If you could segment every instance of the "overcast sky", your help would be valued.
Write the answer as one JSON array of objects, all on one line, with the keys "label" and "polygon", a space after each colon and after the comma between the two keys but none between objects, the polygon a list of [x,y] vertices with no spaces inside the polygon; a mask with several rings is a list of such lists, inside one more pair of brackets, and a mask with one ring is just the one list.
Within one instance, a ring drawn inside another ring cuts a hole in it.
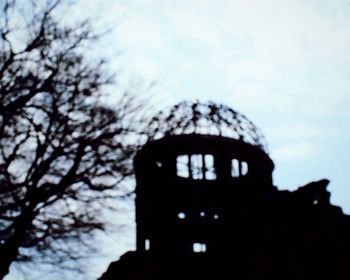
[{"label": "overcast sky", "polygon": [[350,122],[350,1],[340,0],[184,0],[109,0],[91,1],[84,0],[79,11],[99,19],[97,27],[111,26],[115,29],[105,37],[100,53],[110,57],[113,68],[122,73],[122,78],[136,78],[147,82],[157,82],[152,94],[160,96],[164,105],[176,103],[184,99],[221,102],[246,115],[262,130],[269,144],[270,155],[275,163],[274,182],[279,188],[292,190],[313,180],[328,178],[331,182],[328,189],[332,193],[331,200],[333,204],[341,206],[346,213],[350,213]]},{"label": "overcast sky", "polygon": [[[121,84],[130,81],[143,81],[146,85],[155,81],[156,85],[148,94],[155,95],[157,100],[161,100],[159,107],[175,104],[183,100],[210,100],[225,104],[244,114],[258,126],[264,134],[269,145],[269,153],[275,164],[274,184],[281,189],[294,190],[310,181],[328,178],[331,182],[328,188],[332,195],[331,203],[342,207],[343,211],[350,214],[350,36],[350,0],[148,0],[77,0],[77,6],[65,12],[68,18],[94,17],[96,29],[113,28],[98,46],[97,54],[108,57],[112,68],[119,73]],[[135,225],[131,222],[129,229],[101,241],[101,248],[106,248],[108,257],[90,267],[95,277],[105,270],[111,260],[115,260],[126,250],[133,249],[135,245]],[[114,216],[115,220],[134,221],[133,207],[129,204],[121,204],[122,212]],[[110,95],[111,103],[118,98],[119,91],[115,88]],[[17,275],[12,276],[6,279],[17,279]]]},{"label": "overcast sky", "polygon": [[196,0],[147,0],[106,0],[102,1],[84,1],[84,10],[99,19],[99,26],[110,26],[115,29],[106,38],[101,53],[109,56],[113,65],[125,76],[136,77],[148,82],[156,81],[157,85],[152,91],[162,97],[163,104],[173,104],[185,99],[211,100],[224,103],[244,114],[260,127],[268,140],[270,155],[275,162],[274,183],[281,188],[294,189],[310,181],[326,177],[332,180],[329,189],[332,193],[332,202],[350,213],[350,178],[349,174],[350,112],[350,1],[338,0],[264,0],[218,0],[214,1]]}]

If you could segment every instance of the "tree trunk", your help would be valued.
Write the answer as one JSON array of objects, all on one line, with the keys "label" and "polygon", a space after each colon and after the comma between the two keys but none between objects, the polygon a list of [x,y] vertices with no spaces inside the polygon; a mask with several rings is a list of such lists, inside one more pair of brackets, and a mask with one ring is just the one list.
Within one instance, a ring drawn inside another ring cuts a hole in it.
[{"label": "tree trunk", "polygon": [[7,240],[6,239],[5,243],[0,245],[0,279],[2,279],[8,274],[11,263],[17,259],[19,252],[20,245],[26,234],[27,229],[31,226],[34,216],[33,209],[29,209],[27,208],[23,214],[19,216],[15,222],[14,231],[13,235]]}]

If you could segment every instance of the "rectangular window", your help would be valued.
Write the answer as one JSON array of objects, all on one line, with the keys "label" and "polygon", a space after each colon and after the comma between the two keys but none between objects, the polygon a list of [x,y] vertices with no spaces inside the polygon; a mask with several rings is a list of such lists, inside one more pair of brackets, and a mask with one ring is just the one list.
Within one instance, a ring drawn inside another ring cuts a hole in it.
[{"label": "rectangular window", "polygon": [[209,154],[206,154],[204,157],[205,167],[205,171],[204,176],[205,174],[205,179],[210,180],[216,180],[216,174],[214,164],[214,156]]},{"label": "rectangular window", "polygon": [[184,178],[190,178],[196,180],[204,180],[202,179],[210,180],[214,180],[217,178],[216,175],[214,163],[214,156],[209,154],[194,154],[190,155],[179,155],[176,160],[177,176]]},{"label": "rectangular window", "polygon": [[243,176],[247,174],[248,172],[248,166],[247,162],[242,161],[241,164],[241,175]]},{"label": "rectangular window", "polygon": [[204,171],[203,173],[204,167],[203,156],[200,154],[194,154],[190,156],[191,160],[191,164],[192,178],[196,180],[198,180],[203,179]]},{"label": "rectangular window", "polygon": [[150,241],[151,240],[147,239],[145,241],[145,250],[148,251],[150,250]]},{"label": "rectangular window", "polygon": [[189,156],[187,155],[179,155],[176,160],[177,176],[185,178],[189,178],[190,177],[189,166]]},{"label": "rectangular window", "polygon": [[239,161],[236,159],[232,159],[231,168],[231,176],[234,178],[239,177],[240,173],[240,168]]}]

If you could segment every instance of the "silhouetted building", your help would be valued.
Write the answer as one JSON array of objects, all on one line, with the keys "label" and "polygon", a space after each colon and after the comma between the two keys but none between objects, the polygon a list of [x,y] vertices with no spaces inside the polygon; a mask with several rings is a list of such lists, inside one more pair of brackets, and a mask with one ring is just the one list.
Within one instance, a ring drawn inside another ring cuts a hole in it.
[{"label": "silhouetted building", "polygon": [[347,267],[350,263],[350,218],[342,213],[341,208],[330,205],[327,189],[328,180],[313,182],[293,192],[279,190],[273,185],[272,176],[274,165],[267,153],[263,138],[258,130],[247,118],[230,108],[212,103],[204,104],[183,102],[166,112],[159,113],[149,125],[149,141],[137,154],[134,161],[137,185],[136,198],[137,249],[122,256],[120,260],[111,264],[108,270],[100,279],[242,279],[350,279],[350,273]]}]

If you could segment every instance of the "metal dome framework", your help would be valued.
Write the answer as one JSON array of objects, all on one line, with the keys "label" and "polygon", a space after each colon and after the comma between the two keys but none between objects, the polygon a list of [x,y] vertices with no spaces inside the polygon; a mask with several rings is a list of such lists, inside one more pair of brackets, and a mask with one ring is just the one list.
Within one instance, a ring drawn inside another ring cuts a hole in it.
[{"label": "metal dome framework", "polygon": [[172,135],[191,134],[214,135],[227,137],[242,141],[249,144],[256,146],[267,152],[267,145],[264,136],[256,126],[245,116],[227,106],[209,101],[207,103],[184,101],[167,110],[161,111],[155,116],[152,119],[148,125],[147,130],[148,139],[153,140]]}]

